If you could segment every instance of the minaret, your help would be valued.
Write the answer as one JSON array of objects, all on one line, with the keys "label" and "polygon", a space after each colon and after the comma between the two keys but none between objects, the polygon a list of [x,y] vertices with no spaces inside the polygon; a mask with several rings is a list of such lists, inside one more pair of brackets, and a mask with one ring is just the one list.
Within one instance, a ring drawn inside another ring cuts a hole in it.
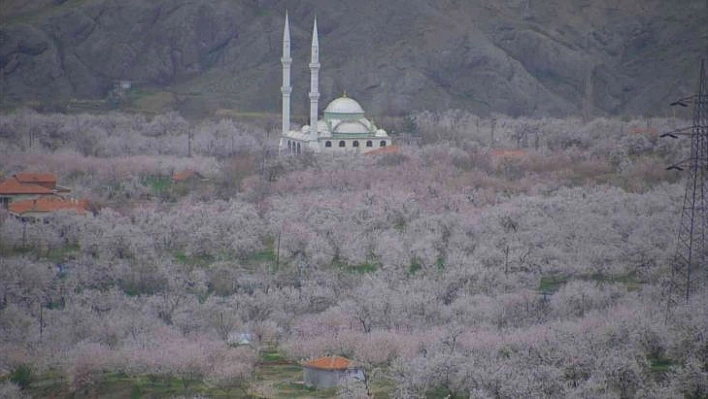
[{"label": "minaret", "polygon": [[284,31],[283,34],[283,54],[281,61],[283,70],[282,85],[281,89],[282,95],[282,134],[285,135],[290,131],[290,98],[292,90],[290,79],[290,71],[292,60],[290,52],[290,37],[288,15],[286,10]]},{"label": "minaret", "polygon": [[313,25],[311,62],[309,65],[311,73],[311,86],[309,95],[310,99],[310,133],[311,139],[317,139],[318,106],[318,101],[320,96],[318,88],[318,75],[320,66],[319,59],[319,49],[317,25],[316,17]]}]

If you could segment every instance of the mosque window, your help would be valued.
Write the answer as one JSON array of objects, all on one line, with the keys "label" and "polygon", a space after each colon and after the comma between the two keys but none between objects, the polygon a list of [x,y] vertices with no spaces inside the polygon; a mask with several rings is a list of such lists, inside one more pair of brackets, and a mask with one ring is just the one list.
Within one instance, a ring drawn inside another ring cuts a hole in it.
[{"label": "mosque window", "polygon": [[345,141],[341,140],[343,141],[339,141],[339,147],[345,147],[346,145]]},{"label": "mosque window", "polygon": [[353,147],[359,147],[359,141],[354,141],[353,143]]},{"label": "mosque window", "polygon": [[326,141],[325,143],[325,147],[329,148],[332,147],[332,142],[330,141]]},{"label": "mosque window", "polygon": [[366,147],[373,147],[373,142],[370,140],[366,142]]},{"label": "mosque window", "polygon": [[388,143],[384,140],[383,139],[380,143],[380,147],[385,147],[387,144]]}]

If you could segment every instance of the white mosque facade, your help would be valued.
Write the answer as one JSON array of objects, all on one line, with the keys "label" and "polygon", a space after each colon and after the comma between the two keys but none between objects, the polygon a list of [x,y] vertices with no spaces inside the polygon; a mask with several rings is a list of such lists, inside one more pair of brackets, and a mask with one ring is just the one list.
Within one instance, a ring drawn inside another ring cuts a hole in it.
[{"label": "white mosque facade", "polygon": [[283,55],[281,59],[283,72],[282,97],[282,134],[280,142],[280,152],[288,154],[298,154],[308,150],[317,153],[363,153],[390,146],[392,142],[385,130],[377,128],[373,122],[366,118],[365,112],[359,103],[345,95],[332,101],[325,107],[323,118],[319,120],[319,47],[317,25],[316,19],[313,26],[311,61],[309,65],[311,74],[309,98],[310,104],[309,125],[305,125],[299,130],[290,130],[290,100],[292,89],[290,78],[290,69],[292,61],[290,54],[290,37],[288,17],[286,13],[283,37]]}]

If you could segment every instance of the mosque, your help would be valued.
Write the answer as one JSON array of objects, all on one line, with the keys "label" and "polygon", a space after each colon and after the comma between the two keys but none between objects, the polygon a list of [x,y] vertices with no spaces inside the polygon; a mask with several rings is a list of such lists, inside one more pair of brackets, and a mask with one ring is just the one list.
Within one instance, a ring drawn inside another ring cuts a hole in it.
[{"label": "mosque", "polygon": [[290,51],[290,37],[288,17],[286,13],[283,37],[283,55],[281,59],[283,72],[282,97],[282,134],[280,142],[280,153],[299,154],[305,151],[312,151],[316,153],[364,153],[391,145],[391,139],[385,130],[377,128],[375,124],[366,118],[364,110],[358,102],[344,95],[328,104],[324,111],[323,119],[319,119],[319,48],[317,24],[316,18],[313,26],[310,69],[311,77],[309,97],[310,103],[309,125],[305,125],[299,130],[290,130],[290,98],[292,90],[290,79],[290,70],[292,62]]}]

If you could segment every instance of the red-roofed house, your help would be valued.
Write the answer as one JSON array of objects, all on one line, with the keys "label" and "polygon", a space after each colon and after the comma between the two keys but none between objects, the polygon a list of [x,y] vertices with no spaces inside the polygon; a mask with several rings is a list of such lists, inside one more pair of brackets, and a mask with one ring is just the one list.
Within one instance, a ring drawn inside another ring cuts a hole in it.
[{"label": "red-roofed house", "polygon": [[53,196],[58,193],[66,193],[71,191],[67,188],[56,185],[56,177],[50,173],[20,173],[0,182],[0,205],[7,209],[11,202],[34,199],[44,196]]},{"label": "red-roofed house", "polygon": [[43,196],[36,199],[23,200],[19,201],[15,201],[9,204],[8,209],[10,213],[16,216],[25,218],[42,219],[50,213],[62,210],[74,211],[80,214],[86,213],[88,208],[88,200],[65,199],[58,196]]},{"label": "red-roofed house", "polygon": [[55,190],[35,184],[20,183],[16,178],[12,177],[0,183],[0,202],[3,207],[7,208],[10,202],[20,200],[36,198],[43,195],[53,195]]},{"label": "red-roofed house", "polygon": [[186,170],[173,174],[172,178],[175,183],[186,182],[192,180],[196,180],[203,181],[208,180],[201,174],[193,170]]},{"label": "red-roofed house", "polygon": [[306,386],[325,389],[335,387],[346,380],[351,378],[359,380],[364,380],[364,374],[363,369],[354,362],[346,358],[339,356],[326,356],[303,363],[304,373],[304,382]]},{"label": "red-roofed house", "polygon": [[55,189],[57,181],[55,175],[50,173],[20,173],[13,176],[19,183],[24,184],[33,184],[45,187],[51,189]]}]

